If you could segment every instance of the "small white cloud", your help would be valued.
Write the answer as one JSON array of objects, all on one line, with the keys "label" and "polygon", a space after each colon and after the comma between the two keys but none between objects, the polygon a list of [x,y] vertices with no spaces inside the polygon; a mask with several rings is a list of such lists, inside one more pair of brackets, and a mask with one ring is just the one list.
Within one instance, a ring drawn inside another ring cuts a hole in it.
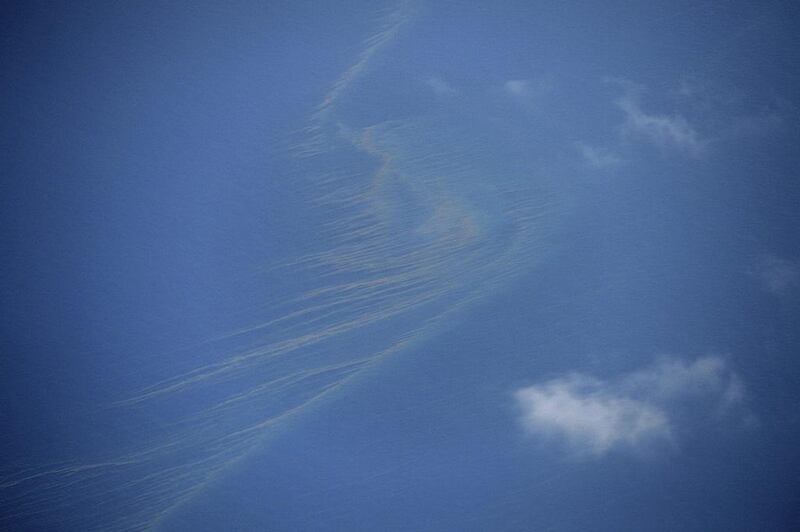
[{"label": "small white cloud", "polygon": [[542,98],[553,90],[553,84],[551,80],[546,78],[534,80],[519,79],[506,81],[503,86],[503,90],[506,94],[522,103],[529,105],[536,105]]},{"label": "small white cloud", "polygon": [[607,149],[593,146],[583,143],[577,143],[577,147],[584,160],[585,163],[589,166],[596,169],[600,169],[618,165],[622,161],[619,156]]},{"label": "small white cloud", "polygon": [[755,272],[765,289],[771,293],[777,295],[786,295],[800,284],[800,265],[797,261],[793,261],[770,255],[765,255],[758,261]]},{"label": "small white cloud", "polygon": [[731,371],[723,358],[715,356],[705,356],[690,362],[678,359],[663,359],[650,367],[630,373],[620,380],[620,388],[627,393],[661,403],[704,396],[710,394],[726,403],[737,402],[743,399],[743,388],[737,376]]},{"label": "small white cloud", "polygon": [[504,88],[507,92],[513,95],[520,96],[527,94],[530,89],[530,82],[526,80],[510,80],[505,83]]},{"label": "small white cloud", "polygon": [[567,443],[570,449],[579,454],[599,457],[614,449],[634,449],[658,442],[668,443],[673,441],[682,417],[679,412],[681,405],[688,405],[691,411],[704,411],[711,415],[742,414],[743,418],[752,419],[742,408],[745,394],[743,383],[730,369],[722,357],[707,356],[688,362],[676,359],[665,359],[649,367],[625,374],[611,381],[606,381],[582,374],[574,374],[517,390],[515,397],[520,408],[522,425],[528,434],[559,439]]},{"label": "small white cloud", "polygon": [[634,91],[628,91],[625,95],[617,100],[616,105],[625,113],[625,122],[623,126],[623,131],[628,134],[648,141],[662,148],[671,148],[680,150],[692,156],[697,156],[703,153],[705,145],[696,131],[685,118],[679,115],[667,115],[649,114],[642,109]]},{"label": "small white cloud", "polygon": [[453,86],[443,79],[439,77],[433,76],[426,79],[425,83],[436,95],[441,96],[451,96],[457,94],[458,92]]},{"label": "small white cloud", "polygon": [[574,451],[600,456],[615,447],[635,447],[648,440],[670,438],[671,430],[667,417],[662,411],[642,401],[609,393],[606,383],[583,375],[574,375],[564,379],[559,379],[537,386],[533,386],[517,391],[516,398],[523,411],[522,424],[529,433],[563,437]]}]

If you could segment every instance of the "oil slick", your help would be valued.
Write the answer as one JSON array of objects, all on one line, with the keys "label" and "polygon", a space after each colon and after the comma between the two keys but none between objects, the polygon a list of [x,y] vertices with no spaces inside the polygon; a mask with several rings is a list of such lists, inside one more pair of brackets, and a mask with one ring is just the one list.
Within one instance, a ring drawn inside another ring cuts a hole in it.
[{"label": "oil slick", "polygon": [[369,74],[371,62],[401,35],[419,9],[408,1],[382,17],[376,32],[367,38],[354,64],[335,81],[288,154],[303,171],[305,184],[315,189],[316,203],[328,220],[320,230],[328,247],[277,267],[307,280],[308,290],[283,304],[288,309],[283,316],[246,326],[230,334],[251,346],[130,394],[110,407],[116,417],[138,419],[133,413],[166,412],[158,431],[143,431],[134,447],[89,463],[72,463],[8,472],[0,481],[2,512],[0,527],[5,529],[122,530],[154,530],[181,505],[228,468],[264,446],[265,439],[285,420],[321,401],[382,360],[418,343],[454,314],[528,268],[539,259],[553,212],[559,208],[543,179],[524,166],[505,176],[486,160],[493,148],[449,116],[421,116],[386,120],[364,126],[350,123],[340,104],[357,94],[360,79]]}]

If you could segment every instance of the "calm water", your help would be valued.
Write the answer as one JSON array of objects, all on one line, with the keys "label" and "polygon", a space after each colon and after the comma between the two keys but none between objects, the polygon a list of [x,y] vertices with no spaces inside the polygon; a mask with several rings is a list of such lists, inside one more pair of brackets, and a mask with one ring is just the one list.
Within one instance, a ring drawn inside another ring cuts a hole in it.
[{"label": "calm water", "polygon": [[797,169],[797,9],[784,5],[511,3],[495,8],[467,2],[352,3],[334,8],[315,3],[241,2],[234,5],[10,6],[3,17],[8,36],[4,82],[4,236],[2,396],[0,523],[10,530],[787,530],[797,527],[797,361],[800,270]]}]

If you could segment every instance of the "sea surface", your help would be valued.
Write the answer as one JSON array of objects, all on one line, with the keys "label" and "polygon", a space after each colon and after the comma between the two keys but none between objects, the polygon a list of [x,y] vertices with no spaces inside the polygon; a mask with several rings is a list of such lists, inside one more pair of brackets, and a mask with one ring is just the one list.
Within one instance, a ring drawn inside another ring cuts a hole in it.
[{"label": "sea surface", "polygon": [[602,531],[633,530],[792,530],[800,525],[798,480],[800,280],[797,33],[800,13],[792,4],[733,2],[507,2],[502,5],[449,0],[436,2],[278,2],[10,5],[4,9],[2,246],[0,396],[0,528],[11,530],[313,531],[317,530]]}]

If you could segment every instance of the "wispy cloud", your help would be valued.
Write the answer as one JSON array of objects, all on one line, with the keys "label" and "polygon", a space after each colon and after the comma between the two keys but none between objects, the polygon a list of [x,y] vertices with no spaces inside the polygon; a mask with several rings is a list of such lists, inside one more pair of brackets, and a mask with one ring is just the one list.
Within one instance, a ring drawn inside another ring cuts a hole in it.
[{"label": "wispy cloud", "polygon": [[785,295],[800,285],[800,264],[796,261],[789,260],[772,255],[765,255],[758,260],[755,269],[755,273],[766,290],[775,295]]},{"label": "wispy cloud", "polygon": [[616,100],[616,105],[625,113],[625,121],[623,125],[623,132],[631,136],[648,141],[662,148],[676,149],[692,156],[700,156],[705,149],[705,144],[693,126],[682,115],[651,114],[642,109],[637,92],[629,90],[626,94]]},{"label": "wispy cloud", "polygon": [[527,80],[508,80],[504,85],[504,89],[510,94],[517,96],[522,96],[526,94],[530,91],[530,87],[531,83]]},{"label": "wispy cloud", "polygon": [[432,76],[423,81],[437,96],[452,96],[458,94],[458,90],[445,80],[436,76]]},{"label": "wispy cloud", "polygon": [[681,79],[676,89],[674,89],[674,93],[678,96],[684,98],[694,98],[698,94],[699,90],[695,83],[686,79]]},{"label": "wispy cloud", "polygon": [[533,80],[529,79],[516,79],[506,81],[503,86],[503,91],[509,96],[526,105],[534,105],[539,103],[543,97],[552,91],[554,86],[552,80],[545,78]]},{"label": "wispy cloud", "polygon": [[605,148],[590,145],[579,141],[576,146],[584,161],[587,165],[593,168],[598,169],[606,168],[618,165],[622,159],[615,153]]},{"label": "wispy cloud", "polygon": [[698,358],[691,362],[675,358],[663,359],[649,367],[629,373],[620,380],[620,389],[629,394],[643,397],[651,401],[662,403],[710,395],[719,400],[718,406],[725,408],[735,405],[744,398],[743,389],[740,379],[729,367],[725,359],[718,356],[706,356]]},{"label": "wispy cloud", "polygon": [[734,412],[741,407],[745,394],[742,382],[721,357],[707,356],[689,362],[677,359],[665,359],[649,367],[625,374],[613,380],[603,380],[587,375],[575,373],[518,390],[515,395],[521,414],[522,427],[531,435],[548,437],[566,443],[570,449],[580,455],[599,457],[615,449],[635,449],[658,442],[674,443],[681,416],[677,414],[681,406],[687,404],[695,410],[700,409],[718,415]]}]

